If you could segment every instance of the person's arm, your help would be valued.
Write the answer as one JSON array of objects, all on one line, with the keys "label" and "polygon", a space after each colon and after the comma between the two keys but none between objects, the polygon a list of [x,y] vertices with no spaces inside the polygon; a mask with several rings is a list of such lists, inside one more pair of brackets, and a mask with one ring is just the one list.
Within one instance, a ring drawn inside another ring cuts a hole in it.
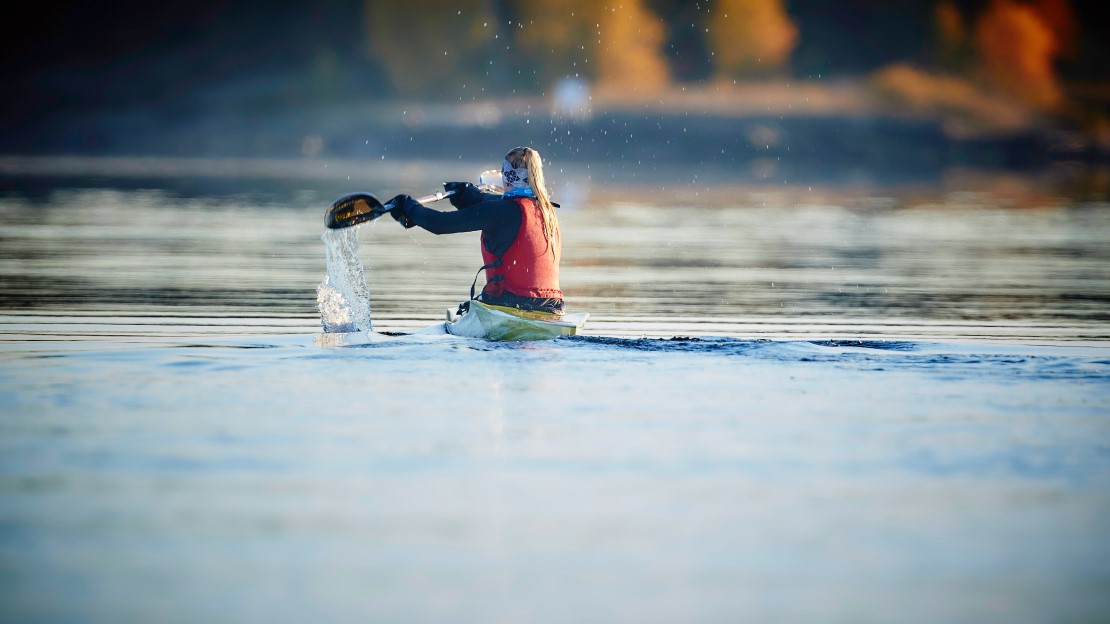
[{"label": "person's arm", "polygon": [[406,227],[419,226],[436,235],[511,227],[514,219],[518,229],[520,216],[518,207],[512,202],[504,200],[500,195],[494,195],[490,198],[470,205],[464,209],[451,212],[442,212],[426,207],[407,196],[399,196],[395,198],[397,207],[390,213]]}]

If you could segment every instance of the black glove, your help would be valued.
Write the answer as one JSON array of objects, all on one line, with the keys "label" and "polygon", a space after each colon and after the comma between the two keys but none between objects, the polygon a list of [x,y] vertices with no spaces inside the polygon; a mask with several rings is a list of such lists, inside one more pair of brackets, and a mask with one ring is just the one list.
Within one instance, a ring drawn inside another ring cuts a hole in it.
[{"label": "black glove", "polygon": [[481,200],[481,193],[471,182],[445,182],[443,188],[447,191],[455,191],[449,198],[450,203],[457,209],[463,209],[468,207]]},{"label": "black glove", "polygon": [[388,213],[406,229],[413,227],[415,223],[410,215],[410,211],[414,207],[422,205],[410,196],[405,194],[400,194],[391,199],[389,203],[393,206]]}]

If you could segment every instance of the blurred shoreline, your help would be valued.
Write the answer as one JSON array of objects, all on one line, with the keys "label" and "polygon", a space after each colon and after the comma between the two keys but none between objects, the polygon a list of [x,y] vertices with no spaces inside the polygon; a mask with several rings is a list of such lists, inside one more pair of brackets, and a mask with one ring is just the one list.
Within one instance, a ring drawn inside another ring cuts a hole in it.
[{"label": "blurred shoreline", "polygon": [[[1038,198],[1035,205],[1054,205],[1056,197],[1079,202],[1110,202],[1110,147],[1094,134],[1000,103],[954,110],[909,106],[858,80],[776,81],[743,84],[711,83],[676,87],[652,94],[592,92],[583,83],[539,96],[473,99],[454,103],[347,98],[298,107],[251,99],[238,92],[214,92],[188,106],[104,110],[46,118],[6,137],[0,157],[0,190],[34,195],[61,186],[155,187],[188,194],[285,193],[310,190],[325,198],[361,189],[377,193],[411,192],[452,179],[474,179],[479,171],[498,166],[506,150],[522,143],[538,148],[544,157],[555,193],[569,199],[608,194],[683,202],[719,203],[744,192],[795,192],[810,187],[930,196],[1003,187],[1007,196]],[[996,121],[986,114],[1009,107]]]},{"label": "blurred shoreline", "polygon": [[578,101],[544,97],[487,98],[451,104],[358,99],[292,108],[213,96],[206,104],[186,110],[143,108],[78,113],[49,119],[9,135],[3,143],[7,158],[39,156],[364,161],[414,160],[498,162],[506,150],[521,143],[537,147],[549,164],[631,172],[649,177],[664,175],[667,168],[694,167],[742,182],[839,183],[848,180],[879,183],[936,180],[952,167],[1032,173],[1055,167],[1101,168],[1110,165],[1110,147],[1095,134],[1032,116],[1017,124],[991,126],[990,121],[942,111],[922,110],[886,101],[858,83],[776,81],[751,85],[705,85],[675,88],[651,95],[581,93]]},{"label": "blurred shoreline", "polygon": [[[950,167],[930,178],[882,180],[869,176],[847,176],[839,180],[786,182],[757,176],[750,170],[665,167],[647,173],[572,163],[556,166],[547,179],[556,199],[571,211],[588,203],[629,201],[680,206],[722,207],[771,203],[784,207],[835,202],[853,209],[871,210],[971,200],[1004,208],[1038,209],[1110,203],[1110,168],[1063,164],[1036,172]],[[300,196],[306,203],[322,206],[336,197],[355,191],[372,192],[384,200],[396,193],[433,193],[444,180],[477,180],[477,173],[497,164],[492,160],[480,160],[287,158],[283,159],[249,158],[77,156],[24,156],[0,155],[0,193],[43,199],[60,189],[95,188],[130,190],[145,189],[177,195],[221,197],[247,195],[259,201],[287,202],[289,196]]]}]

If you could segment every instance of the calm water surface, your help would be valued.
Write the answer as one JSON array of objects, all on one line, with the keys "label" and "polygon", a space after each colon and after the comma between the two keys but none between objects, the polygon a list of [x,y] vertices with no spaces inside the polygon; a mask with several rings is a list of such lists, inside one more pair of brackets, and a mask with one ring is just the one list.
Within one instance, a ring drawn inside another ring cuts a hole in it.
[{"label": "calm water surface", "polygon": [[[685,183],[636,193],[569,173],[557,189],[565,242],[563,284],[570,308],[592,313],[584,336],[537,344],[495,344],[452,337],[322,334],[315,295],[325,271],[321,215],[334,196],[355,189],[421,194],[436,185],[417,169],[347,187],[189,194],[170,184],[105,183],[15,185],[0,200],[0,618],[33,622],[567,621],[1094,622],[1110,618],[1110,238],[1110,205],[1001,181],[925,188],[708,188]],[[375,330],[392,332],[427,327],[465,296],[478,264],[476,235],[437,237],[383,220],[359,230]],[[445,177],[464,178],[471,165],[454,165]]]}]

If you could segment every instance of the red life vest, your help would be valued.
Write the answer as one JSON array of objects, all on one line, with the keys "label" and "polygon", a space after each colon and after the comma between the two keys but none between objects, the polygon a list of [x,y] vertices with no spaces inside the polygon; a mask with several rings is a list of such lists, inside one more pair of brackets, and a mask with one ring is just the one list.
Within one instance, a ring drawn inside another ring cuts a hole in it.
[{"label": "red life vest", "polygon": [[483,231],[481,248],[483,261],[486,266],[486,284],[482,292],[493,297],[506,292],[520,296],[539,298],[563,298],[559,283],[559,268],[561,257],[561,239],[557,228],[550,243],[545,239],[541,209],[537,201],[531,198],[520,197],[514,199],[521,211],[521,225],[515,239],[503,255],[499,258],[489,251],[486,244],[486,236]]}]

